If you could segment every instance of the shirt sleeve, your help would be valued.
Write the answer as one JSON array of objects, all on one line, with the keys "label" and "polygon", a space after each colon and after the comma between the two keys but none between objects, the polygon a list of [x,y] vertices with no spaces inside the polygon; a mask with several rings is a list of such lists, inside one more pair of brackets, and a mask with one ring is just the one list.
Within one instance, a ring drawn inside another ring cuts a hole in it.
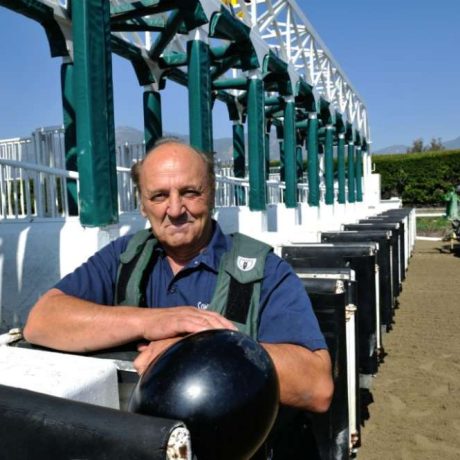
[{"label": "shirt sleeve", "polygon": [[287,262],[272,253],[267,256],[265,267],[264,278],[262,282],[260,306],[261,310],[258,338],[260,342],[271,343],[289,343],[303,346],[313,351],[320,349],[328,349],[312,307],[311,302],[300,280]]},{"label": "shirt sleeve", "polygon": [[74,271],[66,276],[54,286],[66,294],[103,305],[113,305],[114,301],[114,292],[120,254],[126,249],[128,237],[122,237],[110,243],[96,253]]}]

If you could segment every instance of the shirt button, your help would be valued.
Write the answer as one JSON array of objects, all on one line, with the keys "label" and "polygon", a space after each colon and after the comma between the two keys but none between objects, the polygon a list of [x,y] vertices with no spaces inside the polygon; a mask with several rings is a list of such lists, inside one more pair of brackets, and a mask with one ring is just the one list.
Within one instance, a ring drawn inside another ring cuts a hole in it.
[{"label": "shirt button", "polygon": [[173,286],[169,289],[169,293],[172,294],[176,292],[176,288],[177,287]]}]

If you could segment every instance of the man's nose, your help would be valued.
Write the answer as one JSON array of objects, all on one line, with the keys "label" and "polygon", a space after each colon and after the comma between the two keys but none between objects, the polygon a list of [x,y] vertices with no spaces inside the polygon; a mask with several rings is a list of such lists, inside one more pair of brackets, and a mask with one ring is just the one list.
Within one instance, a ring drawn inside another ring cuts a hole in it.
[{"label": "man's nose", "polygon": [[184,212],[185,211],[182,198],[179,194],[173,193],[175,194],[170,194],[169,199],[168,208],[167,212],[170,217],[177,217],[181,216]]}]

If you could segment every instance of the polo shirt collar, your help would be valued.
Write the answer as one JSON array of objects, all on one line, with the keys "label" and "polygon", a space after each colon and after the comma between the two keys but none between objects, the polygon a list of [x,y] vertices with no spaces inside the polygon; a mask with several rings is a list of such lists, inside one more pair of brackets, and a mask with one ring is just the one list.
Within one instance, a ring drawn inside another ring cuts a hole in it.
[{"label": "polo shirt collar", "polygon": [[194,265],[204,264],[211,269],[217,273],[219,268],[219,263],[222,256],[228,249],[229,245],[229,241],[227,236],[223,233],[218,223],[213,219],[213,232],[212,237],[208,245],[199,255],[195,257],[192,263],[198,262],[199,263]]}]

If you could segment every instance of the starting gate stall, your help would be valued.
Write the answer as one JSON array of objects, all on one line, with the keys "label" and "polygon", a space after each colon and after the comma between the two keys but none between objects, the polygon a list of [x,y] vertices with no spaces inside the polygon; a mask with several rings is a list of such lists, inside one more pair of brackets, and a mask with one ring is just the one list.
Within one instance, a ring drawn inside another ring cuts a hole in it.
[{"label": "starting gate stall", "polygon": [[416,217],[414,208],[398,208],[394,209],[388,210],[375,216],[377,218],[382,218],[387,219],[392,218],[394,222],[402,222],[404,226],[405,232],[405,254],[406,272],[408,268],[408,263],[415,243],[416,231]]},{"label": "starting gate stall", "polygon": [[359,223],[381,224],[386,223],[390,224],[394,224],[398,226],[397,228],[399,236],[400,246],[399,244],[400,254],[399,260],[400,264],[400,276],[401,290],[402,288],[402,283],[405,279],[405,276],[407,264],[406,259],[407,255],[406,242],[406,228],[403,220],[398,219],[393,217],[378,216],[370,218],[364,219],[359,220]]},{"label": "starting gate stall", "polygon": [[379,277],[377,269],[377,244],[370,242],[362,243],[337,243],[331,244],[315,243],[287,246],[283,246],[281,250],[282,257],[291,264],[296,271],[308,268],[314,268],[319,270],[323,268],[350,268],[355,270],[357,299],[359,340],[358,345],[358,364],[360,376],[360,386],[370,387],[370,377],[377,372],[381,345],[379,297]]},{"label": "starting gate stall", "polygon": [[359,399],[359,379],[357,363],[358,355],[357,345],[358,339],[355,275],[354,271],[348,268],[331,268],[327,269],[303,268],[298,268],[297,273],[310,297],[312,305],[326,340],[331,356],[334,380],[334,396],[329,410],[324,414],[309,414],[312,429],[321,459],[348,459],[353,453],[360,438]]},{"label": "starting gate stall", "polygon": [[364,242],[369,241],[378,243],[378,257],[380,288],[381,322],[382,331],[388,331],[391,327],[393,315],[393,278],[392,274],[393,266],[392,254],[393,250],[391,236],[391,232],[384,230],[372,230],[368,231],[353,231],[331,232],[321,232],[321,241],[325,243],[344,242]]},{"label": "starting gate stall", "polygon": [[401,258],[402,233],[400,231],[400,226],[398,223],[374,222],[375,223],[367,222],[366,223],[346,224],[341,227],[341,231],[361,231],[382,230],[391,231],[392,247],[397,249],[392,251],[393,263],[393,291],[395,306],[397,303],[397,299],[401,291],[401,267],[405,263]]}]

